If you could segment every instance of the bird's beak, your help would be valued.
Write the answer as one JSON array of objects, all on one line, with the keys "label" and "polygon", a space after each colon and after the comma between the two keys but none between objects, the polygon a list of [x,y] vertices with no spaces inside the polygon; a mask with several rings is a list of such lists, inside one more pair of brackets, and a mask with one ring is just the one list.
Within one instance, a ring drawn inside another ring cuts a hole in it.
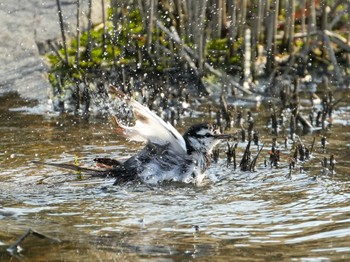
[{"label": "bird's beak", "polygon": [[214,138],[217,139],[228,139],[232,137],[232,135],[230,134],[218,134],[214,135]]}]

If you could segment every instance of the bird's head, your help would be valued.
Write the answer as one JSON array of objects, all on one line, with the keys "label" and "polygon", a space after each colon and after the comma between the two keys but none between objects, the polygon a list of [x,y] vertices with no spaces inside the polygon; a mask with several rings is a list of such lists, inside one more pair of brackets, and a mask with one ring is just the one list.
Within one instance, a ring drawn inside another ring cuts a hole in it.
[{"label": "bird's head", "polygon": [[185,132],[183,136],[186,143],[187,151],[189,154],[195,151],[200,152],[206,154],[210,154],[215,145],[216,145],[223,139],[227,139],[231,137],[231,135],[225,134],[221,134],[220,129],[214,125],[206,123],[196,124],[192,126]]}]

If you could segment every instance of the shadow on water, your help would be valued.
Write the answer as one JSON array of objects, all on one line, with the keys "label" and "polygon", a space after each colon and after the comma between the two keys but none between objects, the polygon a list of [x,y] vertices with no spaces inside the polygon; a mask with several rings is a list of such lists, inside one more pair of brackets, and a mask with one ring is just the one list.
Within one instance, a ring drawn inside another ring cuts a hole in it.
[{"label": "shadow on water", "polygon": [[[60,163],[73,163],[78,158],[80,165],[91,166],[93,158],[106,156],[118,157],[127,156],[140,148],[138,144],[126,143],[115,135],[105,119],[94,119],[87,123],[79,123],[74,117],[30,112],[24,113],[10,108],[30,106],[15,96],[9,95],[0,98],[0,145],[0,258],[5,261],[12,259],[6,249],[30,228],[53,238],[61,239],[59,244],[30,236],[21,245],[20,257],[29,261],[66,260],[92,261],[97,260],[152,260],[156,259],[173,260],[227,261],[260,260],[277,261],[295,259],[329,260],[346,261],[350,254],[350,185],[348,176],[350,165],[348,158],[350,145],[349,106],[341,107],[335,114],[338,118],[328,135],[327,152],[323,153],[318,141],[315,156],[293,172],[290,179],[287,162],[277,168],[265,167],[263,162],[268,156],[268,146],[262,155],[255,172],[241,172],[226,164],[223,153],[218,163],[214,163],[208,172],[208,178],[202,187],[168,185],[161,187],[151,188],[142,185],[112,186],[113,180],[108,178],[102,179],[83,176],[48,166],[32,165],[31,160],[37,160]],[[338,161],[335,175],[322,174],[320,162],[321,157],[333,153]],[[220,152],[226,151],[223,144]],[[312,137],[304,138],[310,142]]]}]

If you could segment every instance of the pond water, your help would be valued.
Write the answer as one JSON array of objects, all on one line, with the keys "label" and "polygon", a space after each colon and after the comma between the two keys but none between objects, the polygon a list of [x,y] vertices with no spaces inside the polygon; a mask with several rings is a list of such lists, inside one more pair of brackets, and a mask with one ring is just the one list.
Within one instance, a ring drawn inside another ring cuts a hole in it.
[{"label": "pond water", "polygon": [[[309,145],[315,136],[316,142],[312,159],[298,165],[289,178],[288,160],[282,161],[279,168],[264,167],[264,159],[268,159],[271,139],[262,116],[259,131],[266,145],[261,155],[255,172],[241,172],[226,164],[225,144],[221,145],[221,154],[218,163],[213,163],[204,184],[200,187],[169,185],[152,188],[143,185],[123,186],[113,186],[113,179],[91,177],[48,166],[35,165],[31,161],[36,160],[59,163],[73,163],[77,160],[81,166],[93,166],[92,159],[96,157],[126,157],[137,151],[142,145],[127,142],[113,133],[112,128],[106,119],[100,118],[92,119],[88,124],[68,115],[35,114],[35,110],[23,110],[32,104],[21,100],[15,95],[0,96],[0,260],[21,259],[25,261],[191,261],[290,261],[350,261],[350,160],[350,115],[349,98],[340,104],[334,115],[333,127],[328,131],[306,135],[301,138]],[[21,251],[15,259],[5,250],[30,228],[61,242],[57,242],[30,236],[20,245]],[[324,156],[328,157],[333,153],[337,161],[335,174],[324,173],[320,163]],[[327,149],[321,149],[320,135],[327,135]],[[244,143],[239,143],[238,157],[242,156]],[[291,144],[283,153],[288,156]],[[281,134],[278,141],[282,142],[285,134]],[[186,120],[200,122],[202,116],[194,120]],[[253,115],[258,119],[256,110]]]}]

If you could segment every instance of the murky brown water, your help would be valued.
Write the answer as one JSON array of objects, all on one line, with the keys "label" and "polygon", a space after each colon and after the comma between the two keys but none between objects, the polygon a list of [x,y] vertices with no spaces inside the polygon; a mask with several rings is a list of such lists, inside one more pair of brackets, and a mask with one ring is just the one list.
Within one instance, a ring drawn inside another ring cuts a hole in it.
[{"label": "murky brown water", "polygon": [[[283,160],[279,169],[263,166],[263,159],[268,157],[269,144],[264,151],[255,173],[240,172],[226,166],[225,156],[222,152],[220,161],[208,171],[209,179],[200,187],[170,185],[151,189],[145,186],[112,186],[114,180],[94,178],[79,175],[52,167],[33,165],[32,160],[73,163],[76,157],[81,165],[91,166],[93,157],[111,156],[115,157],[126,156],[137,150],[141,146],[128,143],[114,135],[106,120],[97,118],[89,123],[79,123],[71,116],[37,115],[8,110],[29,105],[13,96],[0,97],[0,261],[6,261],[12,259],[6,248],[13,243],[29,228],[62,241],[57,243],[31,236],[23,242],[21,254],[24,261],[151,261],[155,260],[166,261],[291,261],[348,261],[350,257],[350,160],[350,108],[343,102],[335,114],[334,127],[325,133],[329,143],[325,153],[321,148],[318,133],[303,138],[310,144],[313,136],[317,136],[316,152],[313,159],[303,164],[304,171],[294,170],[291,179],[287,178],[288,162]],[[320,162],[323,157],[333,153],[338,161],[335,176],[322,174]]]}]

